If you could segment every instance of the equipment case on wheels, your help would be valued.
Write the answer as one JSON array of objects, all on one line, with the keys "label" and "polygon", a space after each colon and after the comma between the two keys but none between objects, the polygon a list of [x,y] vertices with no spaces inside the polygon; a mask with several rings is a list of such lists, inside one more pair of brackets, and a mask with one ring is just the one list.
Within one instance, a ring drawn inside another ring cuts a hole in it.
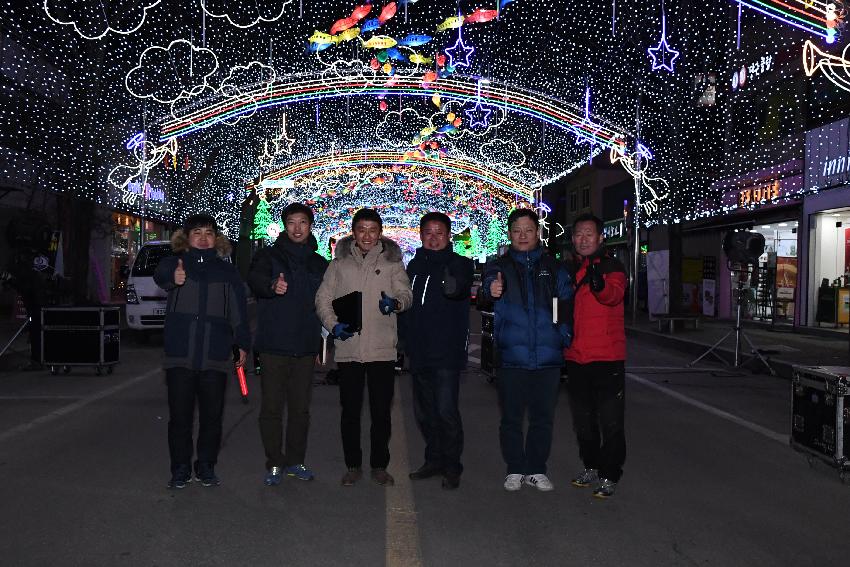
[{"label": "equipment case on wheels", "polygon": [[93,366],[99,375],[104,369],[111,374],[120,357],[120,309],[116,307],[62,307],[60,308],[43,308],[41,314],[41,348],[41,363],[50,366],[51,374],[56,374],[60,366],[65,373],[70,372],[71,366]]},{"label": "equipment case on wheels", "polygon": [[850,367],[830,366],[809,367],[796,365],[793,369],[792,388],[792,418],[790,443],[793,448],[805,453],[810,460],[815,456],[837,468],[842,481],[850,481],[850,465],[846,453],[850,448],[850,407],[848,407],[848,395],[850,395]]}]

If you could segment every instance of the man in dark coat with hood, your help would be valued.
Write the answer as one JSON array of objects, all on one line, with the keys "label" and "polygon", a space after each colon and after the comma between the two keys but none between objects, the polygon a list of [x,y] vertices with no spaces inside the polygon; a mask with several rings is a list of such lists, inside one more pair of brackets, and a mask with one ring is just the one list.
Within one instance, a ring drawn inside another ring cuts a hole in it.
[{"label": "man in dark coat with hood", "polygon": [[[263,372],[261,378],[262,396],[259,425],[266,456],[265,484],[271,486],[279,484],[283,474],[303,480],[312,480],[315,474],[304,465],[309,425],[313,374],[316,357],[321,348],[321,325],[314,306],[315,296],[329,263],[317,253],[317,242],[311,231],[314,219],[312,209],[300,203],[292,203],[285,208],[282,215],[284,230],[272,246],[259,251],[254,258],[248,278],[249,285],[258,300],[258,322],[254,348],[262,354]],[[283,418],[285,404],[287,416],[285,452],[283,442]]]},{"label": "man in dark coat with hood", "polygon": [[419,248],[407,268],[413,294],[412,308],[401,316],[404,340],[413,375],[414,413],[420,430],[425,440],[425,463],[409,475],[413,481],[443,474],[442,487],[448,489],[458,488],[462,469],[460,459],[463,447],[463,428],[458,406],[460,371],[466,366],[470,308],[469,299],[474,267],[472,261],[453,252],[451,245],[451,222],[448,216],[439,212],[429,212],[420,220],[420,233],[423,246]]}]

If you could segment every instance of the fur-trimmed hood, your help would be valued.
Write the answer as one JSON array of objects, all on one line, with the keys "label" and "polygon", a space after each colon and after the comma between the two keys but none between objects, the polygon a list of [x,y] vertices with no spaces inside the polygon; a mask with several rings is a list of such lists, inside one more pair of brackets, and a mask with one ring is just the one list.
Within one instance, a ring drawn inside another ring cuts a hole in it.
[{"label": "fur-trimmed hood", "polygon": [[[188,237],[182,229],[178,229],[173,234],[170,240],[173,253],[180,253],[188,251],[190,248]],[[229,257],[232,251],[232,247],[228,239],[224,235],[220,234],[216,237],[215,246],[217,256],[222,258]]]},{"label": "fur-trimmed hood", "polygon": [[[382,236],[379,241],[383,246],[383,252],[387,261],[394,262],[402,261],[403,255],[401,250],[397,243],[390,239]],[[353,255],[354,241],[353,235],[349,235],[339,240],[336,245],[334,253],[334,258],[341,258],[346,254]]]}]

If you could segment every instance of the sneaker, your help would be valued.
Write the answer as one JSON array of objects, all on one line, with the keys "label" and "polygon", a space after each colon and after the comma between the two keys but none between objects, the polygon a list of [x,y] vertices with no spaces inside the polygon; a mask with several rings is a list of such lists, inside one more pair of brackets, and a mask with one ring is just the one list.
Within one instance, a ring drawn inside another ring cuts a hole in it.
[{"label": "sneaker", "polygon": [[348,469],[348,470],[341,480],[342,486],[353,486],[356,482],[360,480],[362,476],[362,471],[360,467],[353,467]]},{"label": "sneaker", "polygon": [[189,467],[187,465],[184,469],[183,466],[173,473],[171,478],[167,486],[170,489],[183,489],[190,483],[192,479]]},{"label": "sneaker", "polygon": [[215,474],[214,469],[214,465],[203,463],[196,463],[195,470],[195,480],[200,482],[205,487],[219,486],[220,482],[219,478]]},{"label": "sneaker", "polygon": [[593,496],[599,498],[605,499],[613,496],[616,488],[617,483],[607,479],[601,478],[599,482],[599,486],[593,491]]},{"label": "sneaker", "polygon": [[520,490],[522,485],[523,479],[523,475],[519,474],[510,474],[506,476],[504,483],[504,489],[508,491],[516,491]]},{"label": "sneaker", "polygon": [[552,491],[554,488],[554,486],[545,474],[534,474],[532,475],[526,475],[524,478],[524,483],[530,486],[534,486],[541,491]]},{"label": "sneaker", "polygon": [[442,474],[443,472],[442,468],[436,465],[432,464],[426,462],[416,470],[412,472],[408,475],[411,480],[418,480],[427,479]]},{"label": "sneaker", "polygon": [[384,469],[372,469],[371,473],[371,477],[374,482],[380,485],[385,486],[394,486],[394,478]]},{"label": "sneaker", "polygon": [[300,480],[308,481],[313,480],[315,476],[314,473],[303,464],[287,466],[284,470],[287,476],[299,479]]},{"label": "sneaker", "polygon": [[442,488],[448,490],[453,490],[459,488],[460,480],[460,475],[455,473],[448,473],[443,476],[442,483]]},{"label": "sneaker", "polygon": [[573,478],[571,482],[574,486],[581,487],[586,487],[594,485],[598,482],[598,471],[595,469],[584,469],[584,471],[574,478]]},{"label": "sneaker", "polygon": [[270,468],[265,477],[264,484],[268,486],[276,486],[280,484],[282,476],[282,471],[281,467],[274,466]]}]

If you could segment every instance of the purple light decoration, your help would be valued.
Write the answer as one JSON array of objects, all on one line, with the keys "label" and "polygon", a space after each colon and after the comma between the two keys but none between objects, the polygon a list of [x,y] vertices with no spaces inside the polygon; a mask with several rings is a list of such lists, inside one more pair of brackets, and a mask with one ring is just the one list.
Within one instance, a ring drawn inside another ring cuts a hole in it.
[{"label": "purple light decoration", "polygon": [[663,68],[670,72],[674,72],[673,64],[680,52],[670,47],[666,40],[666,15],[662,4],[662,30],[661,39],[659,43],[656,47],[647,49],[648,54],[652,60],[652,70]]},{"label": "purple light decoration", "polygon": [[[458,28],[458,39],[452,47],[446,49],[445,52],[449,58],[449,62],[448,67],[469,67],[470,65],[469,59],[475,50],[474,47],[465,45],[462,39],[461,28]],[[464,53],[459,56],[455,55],[455,54],[460,51]]]},{"label": "purple light decoration", "polygon": [[638,156],[642,157],[647,161],[654,159],[654,157],[650,149],[642,143],[638,142],[636,146],[636,152]]},{"label": "purple light decoration", "polygon": [[483,107],[479,100],[473,109],[468,109],[464,111],[468,118],[471,128],[479,127],[484,128],[488,127],[490,121],[490,117],[493,111],[490,109]]},{"label": "purple light decoration", "polygon": [[[736,0],[739,4],[742,4],[748,8],[758,12],[764,15],[820,37],[827,41],[827,43],[833,43],[835,40],[835,34],[834,30],[830,30],[825,34],[812,27],[807,26],[793,20],[781,17],[777,13],[763,9],[744,0]],[[831,34],[827,33],[830,31],[834,32]],[[815,24],[810,24],[808,25],[812,26]]]},{"label": "purple light decoration", "polygon": [[127,140],[125,145],[126,149],[131,151],[140,145],[145,141],[145,132],[139,132]]}]

